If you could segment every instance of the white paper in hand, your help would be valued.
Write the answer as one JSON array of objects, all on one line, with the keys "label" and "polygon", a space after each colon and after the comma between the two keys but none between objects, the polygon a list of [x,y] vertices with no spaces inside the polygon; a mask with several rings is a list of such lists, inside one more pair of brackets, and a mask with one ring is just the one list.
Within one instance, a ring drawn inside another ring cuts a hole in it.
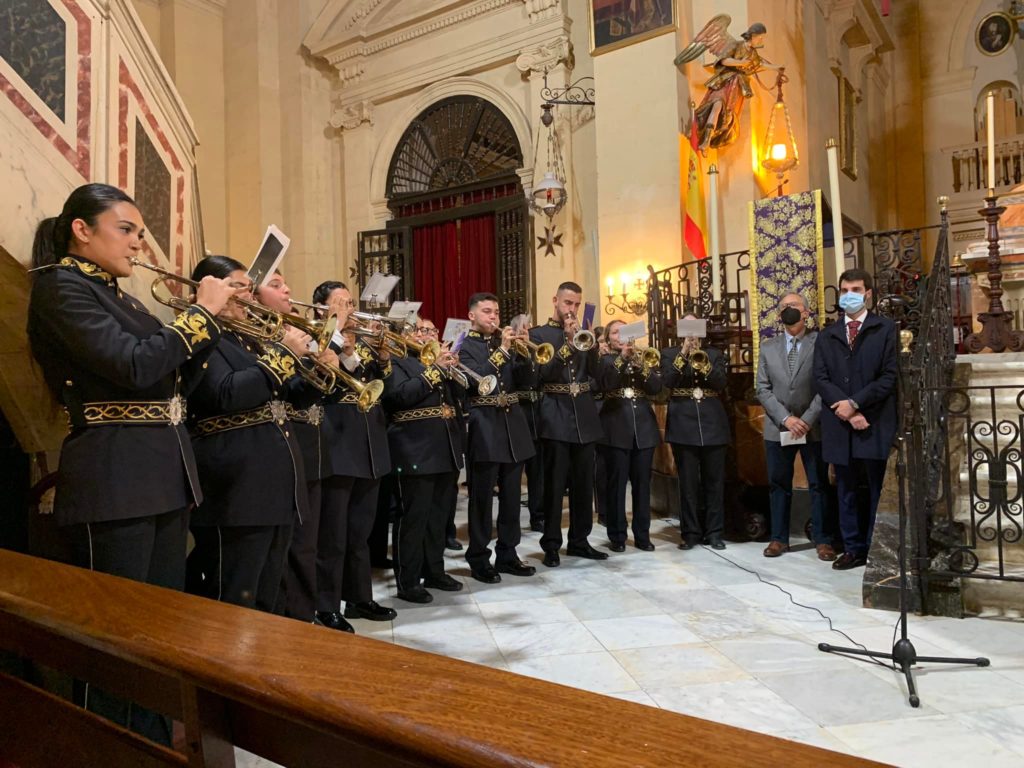
[{"label": "white paper in hand", "polygon": [[646,324],[643,320],[619,326],[619,341],[622,343],[629,343],[641,338],[647,336]]},{"label": "white paper in hand", "polygon": [[458,336],[462,333],[466,333],[471,329],[472,325],[471,321],[467,319],[448,318],[444,330],[441,341],[446,342],[454,343]]},{"label": "white paper in hand", "polygon": [[780,432],[780,443],[781,447],[784,447],[792,445],[800,445],[808,443],[806,434],[798,438],[794,436],[791,432],[784,430]]}]

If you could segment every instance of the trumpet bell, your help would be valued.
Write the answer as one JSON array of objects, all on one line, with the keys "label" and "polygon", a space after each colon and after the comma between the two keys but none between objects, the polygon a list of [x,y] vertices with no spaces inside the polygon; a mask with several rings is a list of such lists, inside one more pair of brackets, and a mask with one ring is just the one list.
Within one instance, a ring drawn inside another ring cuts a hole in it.
[{"label": "trumpet bell", "polygon": [[478,394],[485,397],[495,390],[498,386],[497,378],[493,375],[487,375],[478,382]]},{"label": "trumpet bell", "polygon": [[538,345],[535,351],[536,362],[542,365],[551,361],[554,356],[554,348],[552,344],[545,342]]},{"label": "trumpet bell", "polygon": [[645,348],[642,352],[642,360],[644,365],[649,368],[657,367],[660,365],[661,357],[660,351],[654,348]]},{"label": "trumpet bell", "polygon": [[588,351],[593,348],[596,342],[594,334],[590,330],[580,329],[574,335],[572,341],[572,346],[579,351]]},{"label": "trumpet bell", "polygon": [[[354,383],[349,385],[358,391],[357,408],[364,413],[370,410],[375,403],[379,400],[383,393],[384,385],[380,380],[375,380],[365,383],[353,380]],[[360,385],[362,390],[357,389],[354,384]]]}]

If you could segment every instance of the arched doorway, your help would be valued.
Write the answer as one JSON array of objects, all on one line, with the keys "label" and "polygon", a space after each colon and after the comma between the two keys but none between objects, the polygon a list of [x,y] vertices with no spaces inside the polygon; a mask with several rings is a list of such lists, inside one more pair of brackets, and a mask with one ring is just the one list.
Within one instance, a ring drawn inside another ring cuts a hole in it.
[{"label": "arched doorway", "polygon": [[402,276],[397,297],[424,302],[421,313],[442,327],[448,317],[465,318],[468,296],[480,290],[498,294],[504,319],[529,310],[532,281],[530,218],[518,172],[523,164],[523,154],[512,125],[499,109],[479,96],[463,95],[448,97],[429,106],[410,123],[393,153],[387,176],[386,195],[393,218],[384,230],[359,233],[360,275],[366,275],[377,269]]}]

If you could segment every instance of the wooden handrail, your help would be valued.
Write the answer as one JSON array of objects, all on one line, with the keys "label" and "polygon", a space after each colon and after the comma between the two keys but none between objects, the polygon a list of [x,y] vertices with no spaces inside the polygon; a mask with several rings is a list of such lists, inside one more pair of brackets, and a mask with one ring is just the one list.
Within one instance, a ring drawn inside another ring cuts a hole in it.
[{"label": "wooden handrail", "polygon": [[[0,551],[0,648],[69,673],[183,721],[186,735],[186,754],[140,746],[138,737],[78,709],[70,729],[48,729],[45,737],[59,747],[66,736],[82,741],[82,733],[104,727],[131,747],[128,756],[111,757],[103,764],[234,765],[232,743],[283,765],[412,766],[586,766],[592,768],[631,766],[872,766],[861,759],[366,638],[339,633],[290,620],[23,555]],[[43,739],[43,724],[67,702],[0,675],[0,723],[23,722],[30,710],[40,726],[13,731],[0,725],[0,757],[28,767],[38,765],[25,741]],[[97,763],[62,748],[61,768]],[[7,719],[20,710],[21,720]]]}]

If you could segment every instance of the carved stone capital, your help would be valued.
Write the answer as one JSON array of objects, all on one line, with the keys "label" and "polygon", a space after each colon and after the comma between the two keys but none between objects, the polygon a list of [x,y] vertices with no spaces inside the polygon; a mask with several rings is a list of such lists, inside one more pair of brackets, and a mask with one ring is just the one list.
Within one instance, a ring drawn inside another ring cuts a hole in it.
[{"label": "carved stone capital", "polygon": [[561,0],[523,0],[527,8],[529,19],[531,23],[562,15]]},{"label": "carved stone capital", "polygon": [[532,72],[542,74],[552,69],[563,61],[568,69],[572,69],[574,61],[572,45],[567,35],[563,34],[536,47],[521,51],[515,62],[517,67],[521,72],[528,73]]},{"label": "carved stone capital", "polygon": [[372,102],[366,101],[360,101],[351,104],[336,106],[329,121],[330,125],[336,129],[343,130],[354,130],[364,123],[374,124],[374,110]]}]

